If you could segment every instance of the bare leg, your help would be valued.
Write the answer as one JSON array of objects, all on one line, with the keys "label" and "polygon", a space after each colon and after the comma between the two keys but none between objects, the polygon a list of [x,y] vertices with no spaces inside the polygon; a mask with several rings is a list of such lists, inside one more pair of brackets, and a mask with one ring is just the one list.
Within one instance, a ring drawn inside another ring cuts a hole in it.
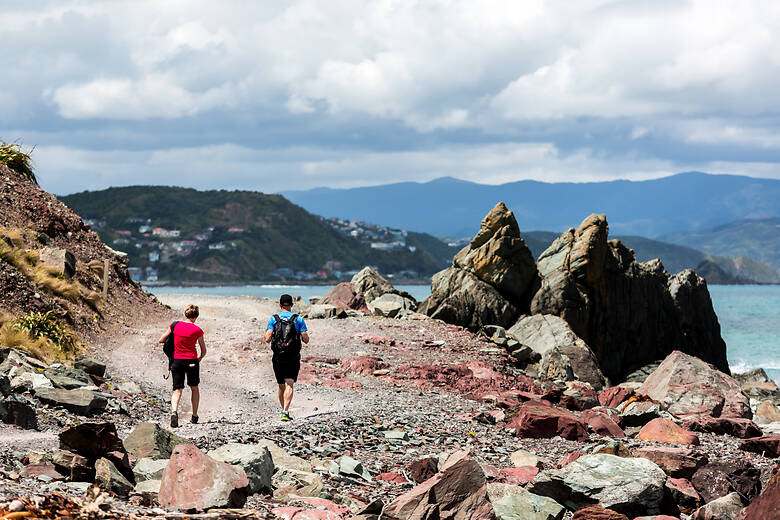
[{"label": "bare leg", "polygon": [[182,389],[173,390],[171,398],[171,413],[177,413],[180,399],[182,394]]},{"label": "bare leg", "polygon": [[278,387],[278,398],[281,406],[284,411],[284,406],[285,384],[279,384]]},{"label": "bare leg", "polygon": [[199,387],[197,386],[190,387],[192,395],[191,397],[192,403],[192,416],[198,416],[199,396]]},{"label": "bare leg", "polygon": [[285,412],[289,412],[289,408],[294,394],[294,381],[291,379],[285,379],[284,392],[284,396],[283,409]]}]

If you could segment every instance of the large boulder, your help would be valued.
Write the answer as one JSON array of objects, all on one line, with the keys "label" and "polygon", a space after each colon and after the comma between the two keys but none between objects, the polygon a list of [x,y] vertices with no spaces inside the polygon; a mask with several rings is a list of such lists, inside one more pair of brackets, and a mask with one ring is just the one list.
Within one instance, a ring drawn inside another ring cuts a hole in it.
[{"label": "large boulder", "polygon": [[390,517],[405,520],[435,520],[447,518],[458,519],[492,520],[496,518],[488,496],[486,477],[481,467],[468,451],[460,451],[450,456],[437,474],[390,502],[382,512]]},{"label": "large boulder", "polygon": [[646,395],[656,401],[661,402],[668,412],[679,418],[690,419],[702,416],[737,418],[751,418],[752,414],[748,399],[742,392],[739,383],[713,366],[697,358],[679,351],[675,351],[668,355],[637,391],[638,394]]},{"label": "large boulder", "polygon": [[157,460],[145,457],[138,460],[133,468],[133,472],[137,483],[152,480],[160,480],[163,472],[169,461],[168,459],[157,459]]},{"label": "large boulder", "polygon": [[113,423],[107,422],[99,423],[84,423],[64,430],[59,436],[60,450],[66,450],[85,457],[89,462],[93,466],[98,459],[104,458],[111,462],[116,469],[130,482],[134,482],[134,477],[127,453]]},{"label": "large boulder", "polygon": [[628,515],[637,515],[658,513],[664,494],[664,487],[667,477],[663,470],[651,461],[643,458],[627,458],[606,454],[582,455],[561,469],[540,472],[527,489],[532,493],[550,497],[572,510],[596,504]]},{"label": "large boulder", "polygon": [[119,495],[126,496],[130,494],[134,489],[134,485],[125,477],[111,461],[105,458],[99,458],[95,464],[95,480],[103,489],[114,492]]},{"label": "large boulder", "polygon": [[488,495],[497,520],[561,520],[566,512],[565,508],[550,498],[532,494],[520,486],[500,483],[490,483],[487,487]]},{"label": "large boulder", "polygon": [[683,447],[657,446],[647,446],[635,449],[631,452],[633,456],[647,458],[659,466],[671,477],[689,479],[700,468],[708,463],[706,455],[701,454],[688,447]]},{"label": "large boulder", "polygon": [[725,344],[720,335],[720,329],[704,280],[690,270],[669,276],[658,259],[643,263],[636,262],[634,253],[617,240],[608,240],[608,224],[605,216],[593,214],[586,218],[577,229],[571,229],[564,233],[538,258],[537,265],[542,284],[530,302],[531,314],[555,314],[566,320],[574,331],[594,352],[606,377],[613,381],[620,381],[633,370],[664,357],[675,348],[699,357],[728,373]]},{"label": "large boulder", "polygon": [[272,476],[274,469],[274,465],[271,454],[267,447],[256,444],[249,444],[229,443],[209,452],[209,456],[216,460],[243,467],[248,479],[251,493],[272,493]]},{"label": "large boulder", "polygon": [[371,308],[375,315],[391,318],[398,316],[403,310],[414,311],[417,309],[417,303],[413,299],[397,294],[387,293],[371,301]]},{"label": "large boulder", "polygon": [[12,394],[0,401],[0,419],[3,423],[15,425],[25,429],[30,429],[34,430],[38,428],[37,416],[35,410],[23,397]]},{"label": "large boulder", "polygon": [[449,268],[434,275],[432,279],[431,294],[419,307],[418,311],[434,318],[473,329],[477,329],[485,325],[499,325],[507,328],[514,324],[519,313],[518,309],[503,296],[496,288],[481,280],[471,272],[456,268]]},{"label": "large boulder", "polygon": [[540,357],[538,373],[539,378],[568,381],[577,380],[587,382],[598,392],[607,384],[595,356],[586,343],[573,332],[566,321],[556,315],[538,315],[522,316],[505,334],[522,344],[529,347]]},{"label": "large boulder", "polygon": [[351,281],[352,286],[355,292],[363,295],[365,302],[370,303],[374,300],[385,294],[399,294],[392,284],[371,267],[365,267],[360,271],[354,275]]},{"label": "large boulder", "polygon": [[744,507],[742,500],[738,493],[734,492],[710,502],[701,507],[693,513],[690,520],[734,520]]},{"label": "large boulder", "polygon": [[169,459],[175,446],[179,444],[188,444],[191,442],[161,427],[156,423],[148,422],[144,422],[137,425],[124,441],[124,446],[128,452],[138,458],[165,459]]},{"label": "large boulder", "polygon": [[642,427],[636,436],[637,439],[647,441],[671,444],[676,444],[699,445],[700,441],[697,435],[679,426],[667,418],[660,417],[652,420]]},{"label": "large boulder", "polygon": [[740,443],[740,449],[751,452],[757,453],[767,457],[775,458],[780,457],[780,434],[770,434],[762,436],[746,439]]},{"label": "large boulder", "polygon": [[241,508],[245,504],[249,491],[249,481],[243,469],[239,466],[233,466],[224,462],[214,460],[193,445],[179,445],[174,448],[170,461],[162,475],[159,496],[159,502],[162,507],[184,511],[194,510],[201,511],[213,508]]},{"label": "large boulder", "polygon": [[558,436],[570,440],[583,441],[589,439],[586,424],[575,415],[567,410],[554,407],[539,401],[529,401],[507,411],[507,428],[514,428],[516,436],[526,438],[552,438]]},{"label": "large boulder", "polygon": [[355,310],[368,313],[369,311],[366,301],[362,293],[356,291],[351,282],[342,282],[337,285],[316,303],[319,304],[325,304],[335,306],[345,310]]},{"label": "large boulder", "polygon": [[431,288],[431,295],[420,307],[420,311],[448,322],[473,328],[489,325],[511,326],[520,312],[525,311],[538,276],[532,253],[522,238],[514,215],[501,201],[484,217],[480,230],[468,245],[455,255],[452,267],[434,276]]},{"label": "large boulder", "polygon": [[107,399],[95,392],[84,388],[80,388],[69,390],[62,388],[40,388],[35,391],[35,396],[39,401],[52,406],[59,406],[78,415],[89,415],[101,412],[105,410],[108,403]]},{"label": "large boulder", "polygon": [[762,493],[737,515],[736,520],[763,520],[780,518],[780,475],[778,475],[780,467],[776,467],[774,473],[769,483]]},{"label": "large boulder", "polygon": [[761,488],[761,474],[759,470],[748,462],[743,460],[723,461],[711,462],[698,469],[692,478],[691,482],[706,504],[707,503],[733,492],[739,493],[747,502],[759,495]]}]

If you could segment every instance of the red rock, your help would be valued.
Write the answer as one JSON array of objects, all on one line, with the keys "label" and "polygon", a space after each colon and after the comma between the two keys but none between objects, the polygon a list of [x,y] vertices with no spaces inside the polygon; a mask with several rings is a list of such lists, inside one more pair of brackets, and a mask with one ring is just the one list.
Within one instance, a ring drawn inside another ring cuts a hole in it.
[{"label": "red rock", "polygon": [[734,492],[738,493],[748,501],[759,495],[761,488],[761,476],[760,471],[747,461],[743,460],[724,462],[711,462],[696,471],[691,480],[693,485],[702,498],[705,504]]},{"label": "red rock", "polygon": [[336,515],[342,516],[349,514],[350,510],[344,506],[323,498],[313,497],[306,497],[291,495],[289,497],[293,497],[297,500],[305,503],[319,509],[323,509]]},{"label": "red rock", "polygon": [[618,385],[602,390],[598,396],[599,403],[603,406],[615,408],[622,403],[635,394],[635,392],[633,388]]},{"label": "red rock", "polygon": [[245,504],[249,489],[249,480],[241,467],[214,460],[193,445],[182,445],[175,446],[168,464],[163,472],[158,500],[162,507],[184,511],[193,510],[204,510],[216,507],[240,508]]},{"label": "red rock", "polygon": [[725,417],[715,418],[707,416],[703,416],[685,422],[683,425],[686,429],[696,432],[707,433],[712,433],[722,435],[729,435],[743,439],[761,436],[763,431],[751,420],[744,418],[729,418]]},{"label": "red rock", "polygon": [[487,484],[484,473],[478,463],[468,451],[461,451],[450,456],[439,473],[389,503],[384,509],[384,513],[391,517],[396,517],[400,519],[431,520],[450,518],[477,520],[495,520],[493,509],[487,494]]},{"label": "red rock", "polygon": [[627,516],[609,509],[604,508],[598,505],[594,505],[576,511],[572,517],[572,520],[630,520]]},{"label": "red rock", "polygon": [[379,480],[396,483],[408,483],[407,479],[397,472],[384,472],[379,474],[376,478]]},{"label": "red rock", "polygon": [[617,438],[621,438],[625,437],[625,433],[621,427],[605,412],[599,409],[590,409],[584,411],[580,414],[580,418],[585,421],[588,427],[592,432],[603,436],[607,436]]},{"label": "red rock", "polygon": [[684,429],[668,419],[664,418],[656,418],[645,425],[636,436],[637,439],[663,443],[699,445],[699,440],[698,436],[691,432]]},{"label": "red rock", "polygon": [[680,520],[678,519],[680,518],[667,515],[661,515],[643,516],[635,518],[634,520]]},{"label": "red rock", "polygon": [[510,484],[524,486],[532,481],[534,477],[538,474],[539,468],[532,466],[525,466],[523,467],[514,467],[502,468],[499,472],[498,480],[505,483]]},{"label": "red rock", "polygon": [[40,476],[48,477],[54,480],[64,480],[67,478],[58,472],[53,464],[43,463],[37,463],[35,464],[30,464],[21,469],[19,473],[21,477],[28,478],[37,478]]},{"label": "red rock", "polygon": [[776,466],[768,484],[762,493],[737,515],[736,520],[763,520],[776,519],[780,518],[780,474],[780,466]]},{"label": "red rock", "polygon": [[637,457],[641,457],[649,459],[663,469],[669,476],[679,478],[691,478],[696,471],[701,467],[707,464],[708,460],[706,456],[698,453],[687,447],[655,446],[648,446],[632,450],[632,454]]},{"label": "red rock", "polygon": [[356,292],[351,282],[342,282],[337,285],[320,300],[317,304],[326,304],[335,306],[345,310],[356,310],[367,314],[370,313],[364,297],[362,293]]},{"label": "red rock", "polygon": [[679,418],[690,419],[701,416],[744,418],[751,418],[752,414],[748,398],[744,395],[738,382],[712,365],[679,351],[674,351],[662,362],[637,391],[637,393],[646,395],[654,400],[665,404],[669,412]]},{"label": "red rock", "polygon": [[675,502],[682,512],[690,512],[698,508],[703,504],[700,496],[692,484],[687,479],[681,478],[668,478],[666,484],[666,490]]},{"label": "red rock", "polygon": [[573,462],[585,454],[577,450],[574,451],[569,453],[558,463],[557,468],[561,468]]},{"label": "red rock", "polygon": [[575,411],[580,411],[592,408],[599,405],[598,397],[595,391],[588,385],[580,381],[567,381],[566,387],[561,396],[558,404],[563,407]]},{"label": "red rock", "polygon": [[374,371],[377,370],[389,368],[390,365],[382,360],[381,358],[373,356],[357,356],[355,357],[343,358],[341,361],[341,365],[347,372],[354,372],[369,376],[373,375]]},{"label": "red rock", "polygon": [[431,457],[425,457],[414,461],[409,464],[407,471],[412,481],[419,484],[434,476],[438,471],[438,460]]},{"label": "red rock", "polygon": [[279,518],[286,520],[343,520],[344,516],[336,514],[328,510],[316,509],[307,509],[299,507],[289,506],[274,508],[270,511]]},{"label": "red rock", "polygon": [[743,440],[740,444],[740,449],[750,452],[762,454],[767,457],[775,458],[780,457],[780,434],[771,434]]},{"label": "red rock", "polygon": [[550,438],[559,436],[565,439],[583,441],[589,439],[586,426],[577,416],[566,410],[545,405],[541,403],[529,401],[512,410],[512,415],[507,423],[507,427],[515,429],[515,433],[518,437],[531,438]]},{"label": "red rock", "polygon": [[389,337],[382,336],[376,335],[365,334],[360,336],[363,342],[368,344],[377,345],[377,346],[382,345],[395,346],[396,342],[395,340]]}]

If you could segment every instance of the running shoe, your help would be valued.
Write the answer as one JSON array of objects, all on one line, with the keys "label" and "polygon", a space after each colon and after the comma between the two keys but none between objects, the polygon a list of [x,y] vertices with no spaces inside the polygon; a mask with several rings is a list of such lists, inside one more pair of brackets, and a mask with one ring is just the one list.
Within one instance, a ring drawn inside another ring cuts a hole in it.
[{"label": "running shoe", "polygon": [[191,418],[191,423],[193,424],[197,424],[199,419],[200,418],[196,415],[193,415]]},{"label": "running shoe", "polygon": [[173,428],[177,428],[179,425],[178,416],[179,415],[175,412],[171,414],[170,419],[170,426]]},{"label": "running shoe", "polygon": [[291,421],[292,421],[292,417],[290,416],[288,412],[281,411],[281,421],[286,421],[284,422]]}]

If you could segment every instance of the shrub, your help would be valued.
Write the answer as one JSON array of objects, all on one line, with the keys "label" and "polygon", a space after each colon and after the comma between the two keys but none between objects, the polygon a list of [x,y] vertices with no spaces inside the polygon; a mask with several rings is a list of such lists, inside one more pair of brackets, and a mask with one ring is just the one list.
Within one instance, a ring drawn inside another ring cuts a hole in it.
[{"label": "shrub", "polygon": [[16,143],[7,143],[0,140],[0,163],[4,163],[11,169],[16,171],[33,183],[38,184],[37,178],[33,170],[31,156],[32,149],[29,153],[22,150],[21,146]]},{"label": "shrub", "polygon": [[48,311],[44,313],[32,312],[18,319],[13,323],[12,328],[18,331],[23,331],[33,340],[43,339],[47,340],[57,347],[58,353],[69,358],[79,350],[79,344],[71,331],[63,324],[59,320],[53,311]]}]

